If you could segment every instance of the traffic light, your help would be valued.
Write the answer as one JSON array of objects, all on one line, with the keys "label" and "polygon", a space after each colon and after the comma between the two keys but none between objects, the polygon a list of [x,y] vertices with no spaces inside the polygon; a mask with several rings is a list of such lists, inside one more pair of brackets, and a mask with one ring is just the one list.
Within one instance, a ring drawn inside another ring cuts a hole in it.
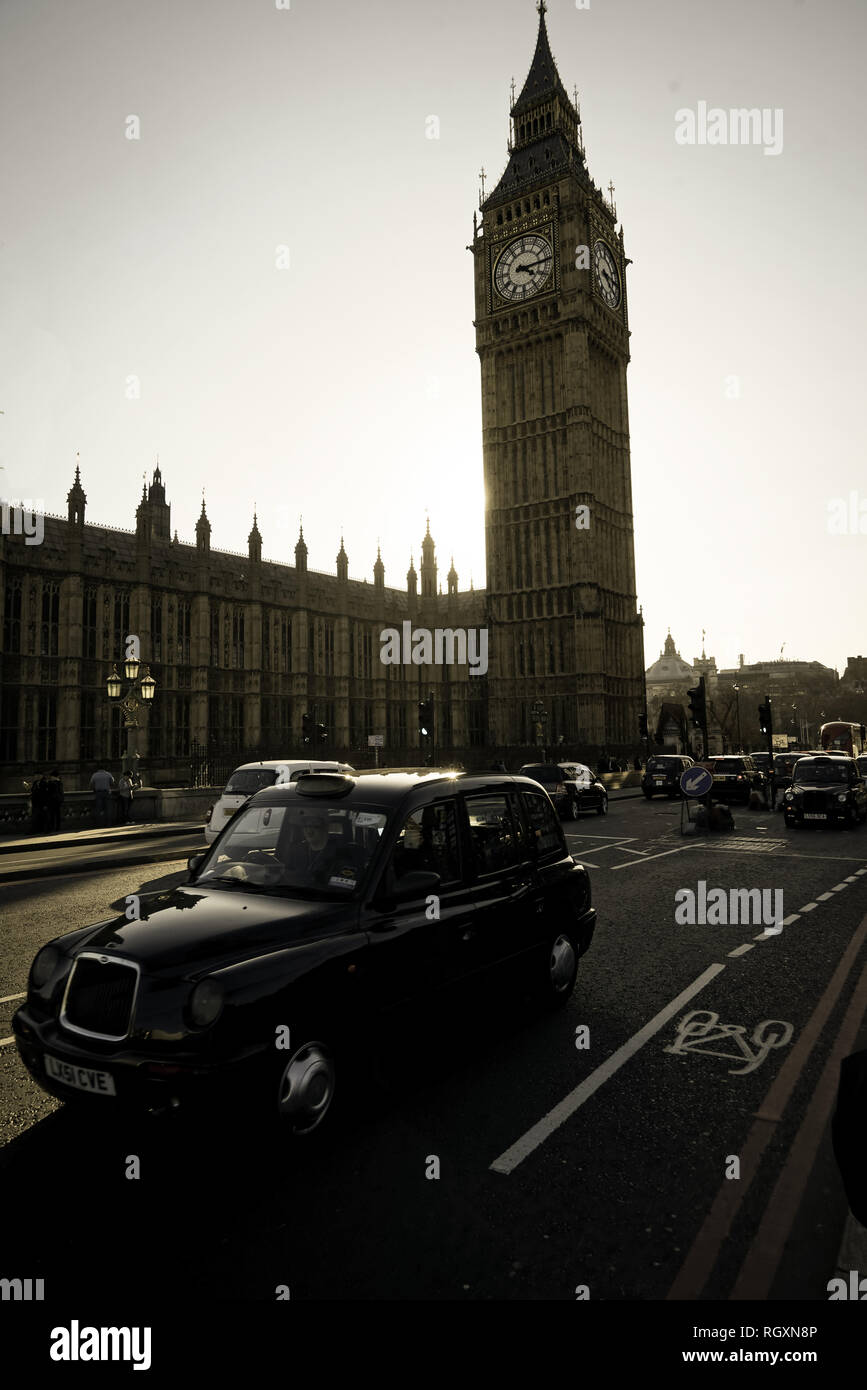
[{"label": "traffic light", "polygon": [[688,690],[690,716],[694,725],[703,728],[706,718],[706,710],[704,680],[702,676],[698,686]]},{"label": "traffic light", "polygon": [[648,736],[648,718],[646,714],[642,714],[639,718],[639,734],[642,739],[646,739]]},{"label": "traffic light", "polygon": [[768,736],[772,734],[772,718],[770,700],[765,700],[767,701],[758,707],[759,727],[760,731],[763,736]]},{"label": "traffic light", "polygon": [[323,744],[327,742],[327,733],[326,726],[321,722],[316,724],[316,729],[317,741],[319,744]]},{"label": "traffic light", "polygon": [[310,715],[306,713],[302,717],[302,743],[308,746],[311,742],[312,732],[312,721]]}]

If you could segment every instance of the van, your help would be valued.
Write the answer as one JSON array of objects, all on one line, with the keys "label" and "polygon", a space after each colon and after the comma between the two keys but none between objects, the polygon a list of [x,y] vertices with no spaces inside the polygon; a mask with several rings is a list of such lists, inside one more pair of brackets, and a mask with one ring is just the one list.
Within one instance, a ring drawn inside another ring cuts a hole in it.
[{"label": "van", "polygon": [[277,760],[251,762],[241,765],[233,771],[219,799],[207,812],[204,833],[205,840],[211,844],[236,812],[241,807],[255,794],[264,788],[295,782],[302,774],[314,772],[337,772],[355,775],[355,768],[341,762],[306,759],[279,759]]}]

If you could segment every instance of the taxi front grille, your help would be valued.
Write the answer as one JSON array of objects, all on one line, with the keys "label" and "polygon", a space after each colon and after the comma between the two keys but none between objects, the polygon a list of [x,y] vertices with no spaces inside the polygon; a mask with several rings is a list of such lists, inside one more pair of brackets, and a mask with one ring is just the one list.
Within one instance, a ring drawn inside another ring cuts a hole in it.
[{"label": "taxi front grille", "polygon": [[805,791],[803,799],[803,808],[805,812],[820,812],[827,810],[827,801],[826,794],[820,791]]},{"label": "taxi front grille", "polygon": [[61,1013],[61,1024],[75,1031],[117,1041],[127,1036],[130,1028],[138,978],[138,968],[131,963],[93,955],[81,955],[76,960],[71,973]]}]

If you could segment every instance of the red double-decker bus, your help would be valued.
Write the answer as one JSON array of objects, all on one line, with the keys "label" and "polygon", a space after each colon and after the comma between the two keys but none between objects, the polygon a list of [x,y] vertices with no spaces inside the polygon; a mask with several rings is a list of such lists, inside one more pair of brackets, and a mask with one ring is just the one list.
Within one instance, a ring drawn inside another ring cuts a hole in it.
[{"label": "red double-decker bus", "polygon": [[867,750],[867,739],[865,739],[865,728],[863,724],[840,721],[832,721],[820,726],[820,743],[823,750],[830,752],[840,752],[856,758]]}]

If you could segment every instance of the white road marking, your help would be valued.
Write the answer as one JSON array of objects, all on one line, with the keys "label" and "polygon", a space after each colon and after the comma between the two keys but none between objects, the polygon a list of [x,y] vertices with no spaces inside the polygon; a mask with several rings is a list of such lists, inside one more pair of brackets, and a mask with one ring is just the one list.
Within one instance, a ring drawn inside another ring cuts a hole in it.
[{"label": "white road marking", "polygon": [[709,967],[582,1082],[490,1165],[491,1170],[508,1175],[573,1114],[653,1036],[675,1015],[682,1006],[696,995],[714,978],[727,967],[723,963],[715,963]]},{"label": "white road marking", "polygon": [[6,1038],[0,1039],[0,1047],[13,1043],[15,1039],[14,1035]]},{"label": "white road marking", "polygon": [[0,1004],[7,1002],[9,1002],[26,997],[26,992],[22,993],[14,994],[0,998]]},{"label": "white road marking", "polygon": [[635,867],[640,862],[647,862],[653,859],[680,852],[697,847],[692,844],[677,847],[673,849],[645,856],[640,860],[628,861],[622,865],[611,866],[611,871],[616,871],[621,870],[627,867]]},{"label": "white road marking", "polygon": [[763,932],[757,935],[754,939],[756,941],[763,941],[768,939],[773,936],[779,935],[782,931],[782,925],[765,928]]},{"label": "white road marking", "polygon": [[794,913],[783,919],[782,926],[785,927],[799,920],[800,914],[798,913]]},{"label": "white road marking", "polygon": [[851,883],[857,881],[855,875],[849,875],[845,881],[848,883]]},{"label": "white road marking", "polygon": [[567,832],[567,834],[572,835],[576,838],[582,839],[606,841],[613,842],[619,844],[632,843],[639,837],[626,837],[589,835],[581,832]]},{"label": "white road marking", "polygon": [[867,868],[862,867],[855,871],[857,876],[863,875],[867,872]]},{"label": "white road marking", "polygon": [[800,911],[802,914],[808,912],[812,911],[818,907],[818,902],[811,902],[801,907]]},{"label": "white road marking", "polygon": [[830,891],[833,893],[836,893],[844,890],[847,886],[846,881],[834,886]]},{"label": "white road marking", "polygon": [[729,957],[736,957],[742,955],[751,949],[754,949],[754,944],[752,943],[746,943],[733,950],[728,953]]},{"label": "white road marking", "polygon": [[831,898],[831,892],[826,892],[817,896],[817,903],[826,901]]}]

